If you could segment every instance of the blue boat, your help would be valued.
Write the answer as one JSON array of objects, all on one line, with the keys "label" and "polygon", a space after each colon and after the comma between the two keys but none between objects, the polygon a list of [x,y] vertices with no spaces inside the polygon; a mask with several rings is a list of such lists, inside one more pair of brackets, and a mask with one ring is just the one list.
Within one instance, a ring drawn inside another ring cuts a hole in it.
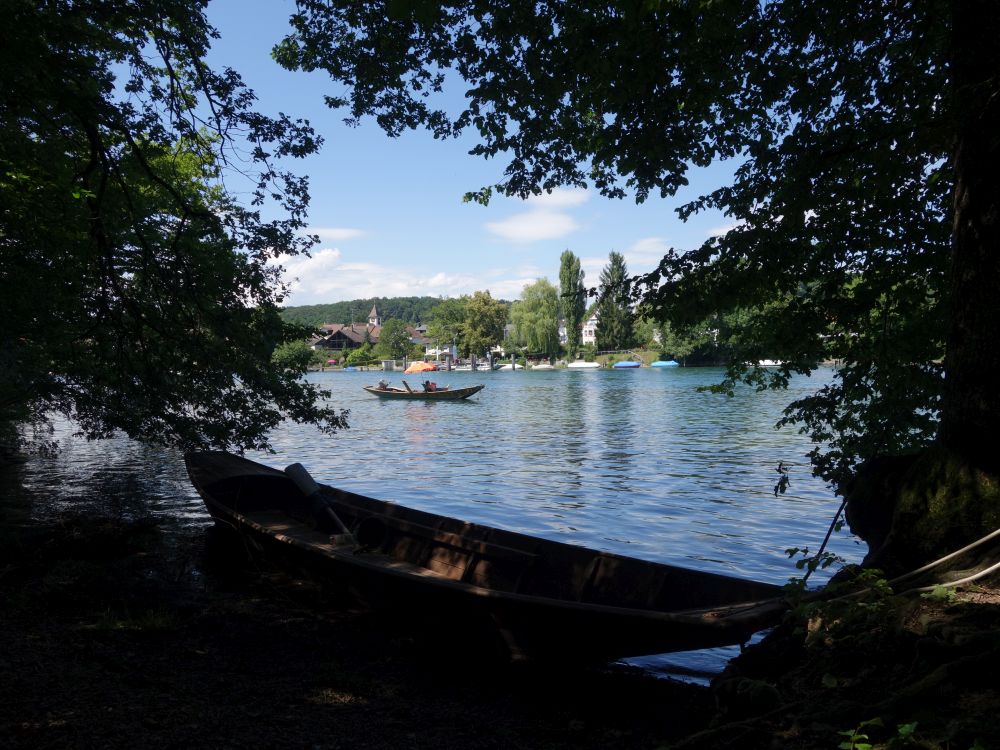
[{"label": "blue boat", "polygon": [[613,365],[613,369],[626,369],[637,368],[641,367],[641,363],[634,361],[621,361],[617,362]]},{"label": "blue boat", "polygon": [[667,367],[678,367],[679,363],[673,360],[663,361],[664,360],[659,360],[651,363],[650,367],[656,368]]}]

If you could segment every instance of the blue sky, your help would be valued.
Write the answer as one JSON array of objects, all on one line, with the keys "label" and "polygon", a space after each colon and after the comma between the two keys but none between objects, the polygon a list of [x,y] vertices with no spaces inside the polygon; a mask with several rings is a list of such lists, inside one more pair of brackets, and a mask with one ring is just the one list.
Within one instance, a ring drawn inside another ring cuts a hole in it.
[{"label": "blue sky", "polygon": [[[581,258],[587,285],[594,287],[612,249],[624,254],[630,273],[651,271],[668,246],[690,249],[732,224],[720,213],[701,214],[682,224],[673,210],[677,205],[724,182],[732,169],[728,164],[688,174],[692,184],[675,198],[636,204],[631,199],[609,200],[592,191],[569,189],[527,200],[494,197],[488,207],[461,201],[465,192],[498,182],[507,163],[503,156],[490,161],[468,155],[472,140],[437,141],[421,130],[391,140],[371,119],[352,129],[343,124],[344,113],[329,110],[323,103],[323,94],[341,93],[324,74],[291,73],[281,68],[269,57],[272,46],[286,33],[294,4],[289,0],[212,0],[207,15],[223,37],[214,43],[210,63],[235,68],[257,95],[261,112],[306,118],[326,140],[320,154],[293,163],[293,171],[310,177],[310,231],[322,239],[309,257],[285,259],[289,279],[296,279],[288,305],[318,304],[358,298],[422,295],[453,297],[486,289],[498,298],[517,299],[523,286],[543,276],[558,284],[559,256],[567,248]],[[461,96],[461,87],[445,95]]]}]

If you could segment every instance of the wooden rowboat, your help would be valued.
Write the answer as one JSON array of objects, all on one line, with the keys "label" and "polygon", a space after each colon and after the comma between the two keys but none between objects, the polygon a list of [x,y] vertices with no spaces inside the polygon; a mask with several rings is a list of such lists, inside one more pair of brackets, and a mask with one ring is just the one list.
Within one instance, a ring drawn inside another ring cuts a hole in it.
[{"label": "wooden rowboat", "polygon": [[486,385],[480,384],[462,388],[444,388],[432,391],[426,391],[421,388],[416,389],[402,388],[390,386],[383,387],[375,386],[364,386],[364,390],[381,398],[388,399],[442,400],[458,400],[468,398],[483,389]]},{"label": "wooden rowboat", "polygon": [[462,521],[320,485],[307,498],[291,466],[285,472],[228,453],[200,452],[186,455],[188,474],[218,524],[234,528],[261,550],[282,553],[299,565],[348,587],[357,598],[413,622],[431,618],[454,639],[472,634],[477,647],[497,647],[514,659],[609,661],[620,657],[704,648],[744,642],[752,633],[775,624],[786,608],[778,586],[617,555]]}]

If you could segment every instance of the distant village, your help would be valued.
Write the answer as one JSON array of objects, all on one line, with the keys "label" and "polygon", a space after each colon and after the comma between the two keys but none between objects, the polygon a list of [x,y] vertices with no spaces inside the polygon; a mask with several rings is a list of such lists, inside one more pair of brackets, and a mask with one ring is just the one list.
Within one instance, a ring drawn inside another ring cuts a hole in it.
[{"label": "distant village", "polygon": [[[342,361],[350,351],[367,344],[374,346],[378,344],[382,326],[382,319],[376,305],[373,305],[366,322],[354,322],[346,324],[333,323],[319,326],[317,334],[307,342],[312,350],[327,350],[332,357]],[[427,335],[427,326],[421,323],[406,326],[412,344],[423,347],[426,356],[436,358],[452,357],[457,359],[457,352],[451,347],[438,348]],[[584,346],[596,344],[596,329],[598,316],[595,308],[584,323],[582,329],[581,341]],[[560,344],[565,345],[568,340],[567,328],[564,321],[560,321],[559,332]],[[508,323],[504,330],[504,341],[510,339],[513,334],[513,324]],[[502,344],[494,348],[491,353],[498,357],[507,356]]]}]

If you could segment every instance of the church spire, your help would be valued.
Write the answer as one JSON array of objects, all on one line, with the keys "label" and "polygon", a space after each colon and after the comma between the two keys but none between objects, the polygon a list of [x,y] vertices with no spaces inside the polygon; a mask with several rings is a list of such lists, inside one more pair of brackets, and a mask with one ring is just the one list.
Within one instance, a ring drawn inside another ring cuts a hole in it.
[{"label": "church spire", "polygon": [[374,303],[369,315],[368,324],[372,326],[380,326],[381,322],[380,317],[375,304]]}]

